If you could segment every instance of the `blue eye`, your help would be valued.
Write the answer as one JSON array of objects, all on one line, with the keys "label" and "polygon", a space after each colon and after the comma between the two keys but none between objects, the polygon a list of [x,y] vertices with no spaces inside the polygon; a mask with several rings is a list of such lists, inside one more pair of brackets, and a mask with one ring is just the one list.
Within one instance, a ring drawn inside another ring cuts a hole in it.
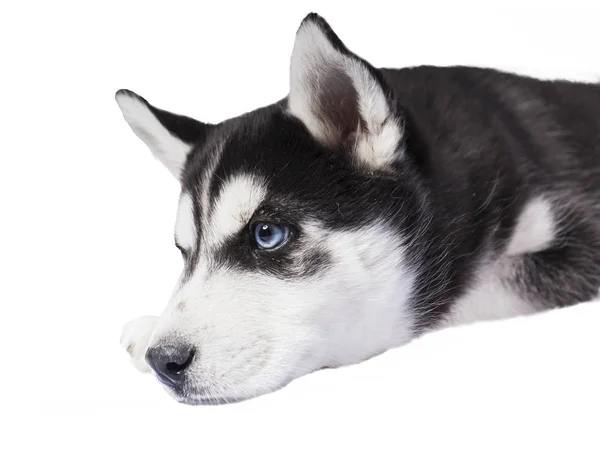
[{"label": "blue eye", "polygon": [[288,238],[290,231],[287,226],[270,223],[260,222],[255,225],[254,230],[254,235],[256,242],[261,249],[271,249],[276,248],[283,244]]}]

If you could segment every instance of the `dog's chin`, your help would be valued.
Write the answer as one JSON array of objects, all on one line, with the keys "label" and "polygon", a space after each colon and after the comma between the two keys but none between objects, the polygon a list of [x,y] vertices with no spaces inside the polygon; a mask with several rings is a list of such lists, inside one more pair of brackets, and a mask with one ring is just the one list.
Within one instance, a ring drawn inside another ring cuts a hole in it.
[{"label": "dog's chin", "polygon": [[177,394],[171,390],[167,390],[174,399],[181,404],[192,405],[192,406],[201,405],[212,406],[234,404],[258,397],[265,394],[260,394],[244,397],[238,397],[215,395],[210,395],[212,396],[193,394],[195,393]]},{"label": "dog's chin", "polygon": [[[170,386],[161,383],[161,385],[170,396],[180,403],[188,405],[223,405],[239,403],[248,400],[262,396],[273,391],[267,391],[245,396],[233,396],[226,394],[220,394],[210,391],[210,396],[207,391],[203,391],[187,388],[184,390],[179,390],[175,389]],[[279,389],[279,387],[273,390]]]},{"label": "dog's chin", "polygon": [[263,396],[278,391],[286,386],[295,379],[316,370],[320,369],[318,367],[311,371],[305,371],[301,373],[295,372],[289,372],[287,377],[274,379],[272,377],[260,378],[258,380],[242,382],[235,385],[228,385],[223,381],[215,381],[212,383],[208,381],[204,381],[198,382],[191,379],[187,381],[180,387],[175,387],[158,378],[158,381],[167,393],[178,402],[187,405],[221,405],[234,404]]},{"label": "dog's chin", "polygon": [[183,397],[177,397],[176,400],[180,403],[193,406],[200,405],[213,406],[233,404],[241,402],[253,397],[244,398],[222,397],[212,397],[188,395]]}]

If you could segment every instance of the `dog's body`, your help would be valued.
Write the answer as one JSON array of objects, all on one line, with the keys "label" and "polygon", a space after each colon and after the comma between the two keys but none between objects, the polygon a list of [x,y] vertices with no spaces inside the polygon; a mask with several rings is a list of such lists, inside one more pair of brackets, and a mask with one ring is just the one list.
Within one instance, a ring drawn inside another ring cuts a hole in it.
[{"label": "dog's body", "polygon": [[[434,268],[423,282],[427,304],[436,305],[435,312],[424,321],[429,325],[436,321],[462,323],[482,318],[502,317],[589,300],[597,294],[600,283],[600,204],[600,85],[553,81],[542,81],[486,69],[421,67],[410,69],[381,71],[409,118],[410,132],[418,132],[416,142],[406,149],[413,154],[426,185],[427,202],[431,207],[430,233],[426,238],[436,248],[421,257],[436,267],[448,265],[445,271]],[[442,288],[431,292],[432,278],[440,279]]]},{"label": "dog's body", "polygon": [[321,368],[355,363],[400,345],[433,328],[479,320],[508,317],[577,303],[595,298],[600,284],[600,85],[537,80],[491,70],[460,67],[444,68],[376,69],[349,51],[320,17],[310,14],[300,27],[292,55],[290,96],[275,104],[213,126],[156,109],[130,91],[117,92],[117,100],[134,131],[181,182],[182,190],[176,226],[176,241],[184,253],[185,268],[164,316],[130,322],[122,341],[140,366],[145,358],[168,389],[180,402],[211,403],[244,399],[271,391],[302,375]]}]

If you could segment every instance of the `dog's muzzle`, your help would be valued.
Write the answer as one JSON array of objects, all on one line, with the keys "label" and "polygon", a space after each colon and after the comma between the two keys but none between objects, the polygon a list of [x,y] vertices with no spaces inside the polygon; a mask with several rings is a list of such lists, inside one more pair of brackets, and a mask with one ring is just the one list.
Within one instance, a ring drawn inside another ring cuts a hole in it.
[{"label": "dog's muzzle", "polygon": [[181,389],[185,380],[186,369],[190,367],[196,353],[194,347],[185,345],[161,345],[149,348],[146,353],[145,359],[148,364],[154,371],[161,382],[166,385],[176,390]]}]

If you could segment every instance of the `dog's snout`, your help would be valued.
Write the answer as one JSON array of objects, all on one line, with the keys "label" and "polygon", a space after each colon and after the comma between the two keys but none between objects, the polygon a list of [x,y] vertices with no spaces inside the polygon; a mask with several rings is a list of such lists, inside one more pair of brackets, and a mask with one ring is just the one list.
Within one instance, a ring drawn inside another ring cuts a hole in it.
[{"label": "dog's snout", "polygon": [[182,386],[186,370],[193,361],[195,354],[195,350],[192,346],[180,345],[175,346],[165,345],[152,347],[147,350],[145,358],[148,364],[154,371],[160,380],[164,383],[175,388]]}]

